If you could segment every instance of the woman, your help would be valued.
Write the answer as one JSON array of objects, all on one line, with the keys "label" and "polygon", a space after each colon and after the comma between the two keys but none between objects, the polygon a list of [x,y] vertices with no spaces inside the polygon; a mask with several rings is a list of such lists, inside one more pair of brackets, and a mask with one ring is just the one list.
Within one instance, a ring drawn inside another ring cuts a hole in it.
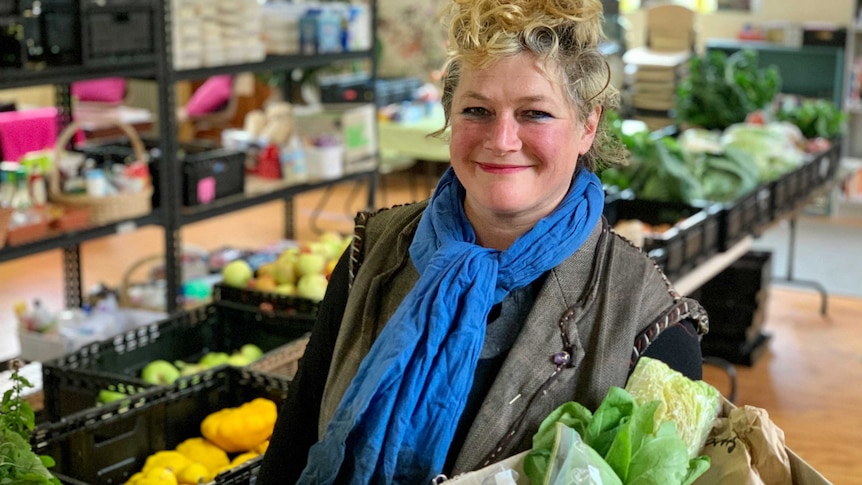
[{"label": "woman", "polygon": [[560,404],[573,399],[594,410],[610,386],[623,386],[636,359],[643,353],[663,359],[693,378],[700,378],[699,335],[706,331],[706,319],[697,303],[680,298],[654,264],[642,252],[612,232],[601,219],[604,193],[594,171],[598,159],[608,163],[619,152],[600,123],[604,110],[614,105],[618,95],[609,84],[609,70],[597,47],[602,36],[600,0],[453,0],[449,9],[451,57],[446,70],[442,100],[450,133],[451,164],[429,201],[358,215],[353,247],[336,268],[299,373],[278,422],[260,472],[261,483],[423,483],[440,473],[451,475],[477,469],[529,448],[538,424]]}]

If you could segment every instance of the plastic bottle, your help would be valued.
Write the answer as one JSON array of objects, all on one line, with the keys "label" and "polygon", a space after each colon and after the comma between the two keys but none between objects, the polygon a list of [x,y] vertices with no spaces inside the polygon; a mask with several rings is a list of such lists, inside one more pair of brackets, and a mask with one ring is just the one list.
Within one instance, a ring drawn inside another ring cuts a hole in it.
[{"label": "plastic bottle", "polygon": [[27,173],[25,168],[19,167],[15,174],[15,190],[11,200],[10,206],[17,210],[21,211],[29,209],[33,207],[32,200],[30,196]]},{"label": "plastic bottle", "polygon": [[15,173],[6,167],[0,167],[0,207],[11,207],[12,197],[15,191]]},{"label": "plastic bottle", "polygon": [[291,183],[303,183],[307,181],[307,173],[305,152],[302,141],[299,135],[295,133],[290,138],[289,142],[282,149],[280,153],[280,161],[283,179]]},{"label": "plastic bottle", "polygon": [[43,206],[48,202],[46,181],[43,175],[41,163],[34,163],[31,168],[31,171],[29,179],[29,187],[33,205],[39,207]]}]

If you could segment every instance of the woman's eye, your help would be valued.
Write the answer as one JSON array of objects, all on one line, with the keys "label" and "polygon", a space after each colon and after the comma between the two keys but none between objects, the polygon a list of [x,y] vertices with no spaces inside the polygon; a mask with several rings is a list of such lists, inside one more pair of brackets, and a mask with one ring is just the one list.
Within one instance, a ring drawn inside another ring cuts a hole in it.
[{"label": "woman's eye", "polygon": [[552,118],[551,114],[543,111],[533,110],[530,110],[523,112],[523,116],[528,119],[534,120],[538,120]]},{"label": "woman's eye", "polygon": [[488,111],[484,108],[480,107],[470,107],[463,109],[462,114],[466,116],[475,117],[483,117],[488,115]]}]

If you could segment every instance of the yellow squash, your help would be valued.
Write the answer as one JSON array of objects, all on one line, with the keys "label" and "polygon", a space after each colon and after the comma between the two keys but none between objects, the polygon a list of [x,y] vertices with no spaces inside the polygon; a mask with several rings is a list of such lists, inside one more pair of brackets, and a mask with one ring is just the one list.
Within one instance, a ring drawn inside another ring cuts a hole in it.
[{"label": "yellow squash", "polygon": [[244,452],[251,450],[265,441],[271,436],[277,416],[277,407],[273,401],[263,398],[257,398],[238,407],[219,410],[207,416],[201,424],[201,432],[204,437],[229,453]]}]

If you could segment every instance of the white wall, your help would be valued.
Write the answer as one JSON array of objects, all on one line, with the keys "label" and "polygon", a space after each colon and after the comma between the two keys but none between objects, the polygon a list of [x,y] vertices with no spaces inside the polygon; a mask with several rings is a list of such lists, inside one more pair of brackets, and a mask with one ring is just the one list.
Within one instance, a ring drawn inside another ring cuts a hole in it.
[{"label": "white wall", "polygon": [[[702,52],[707,39],[720,38],[734,38],[745,24],[757,24],[774,21],[807,22],[830,22],[847,28],[856,15],[855,8],[856,0],[760,0],[756,10],[751,12],[727,11],[697,15],[696,22],[698,51]],[[625,15],[625,19],[630,23],[627,38],[628,48],[643,45],[645,37],[643,10]]]}]

